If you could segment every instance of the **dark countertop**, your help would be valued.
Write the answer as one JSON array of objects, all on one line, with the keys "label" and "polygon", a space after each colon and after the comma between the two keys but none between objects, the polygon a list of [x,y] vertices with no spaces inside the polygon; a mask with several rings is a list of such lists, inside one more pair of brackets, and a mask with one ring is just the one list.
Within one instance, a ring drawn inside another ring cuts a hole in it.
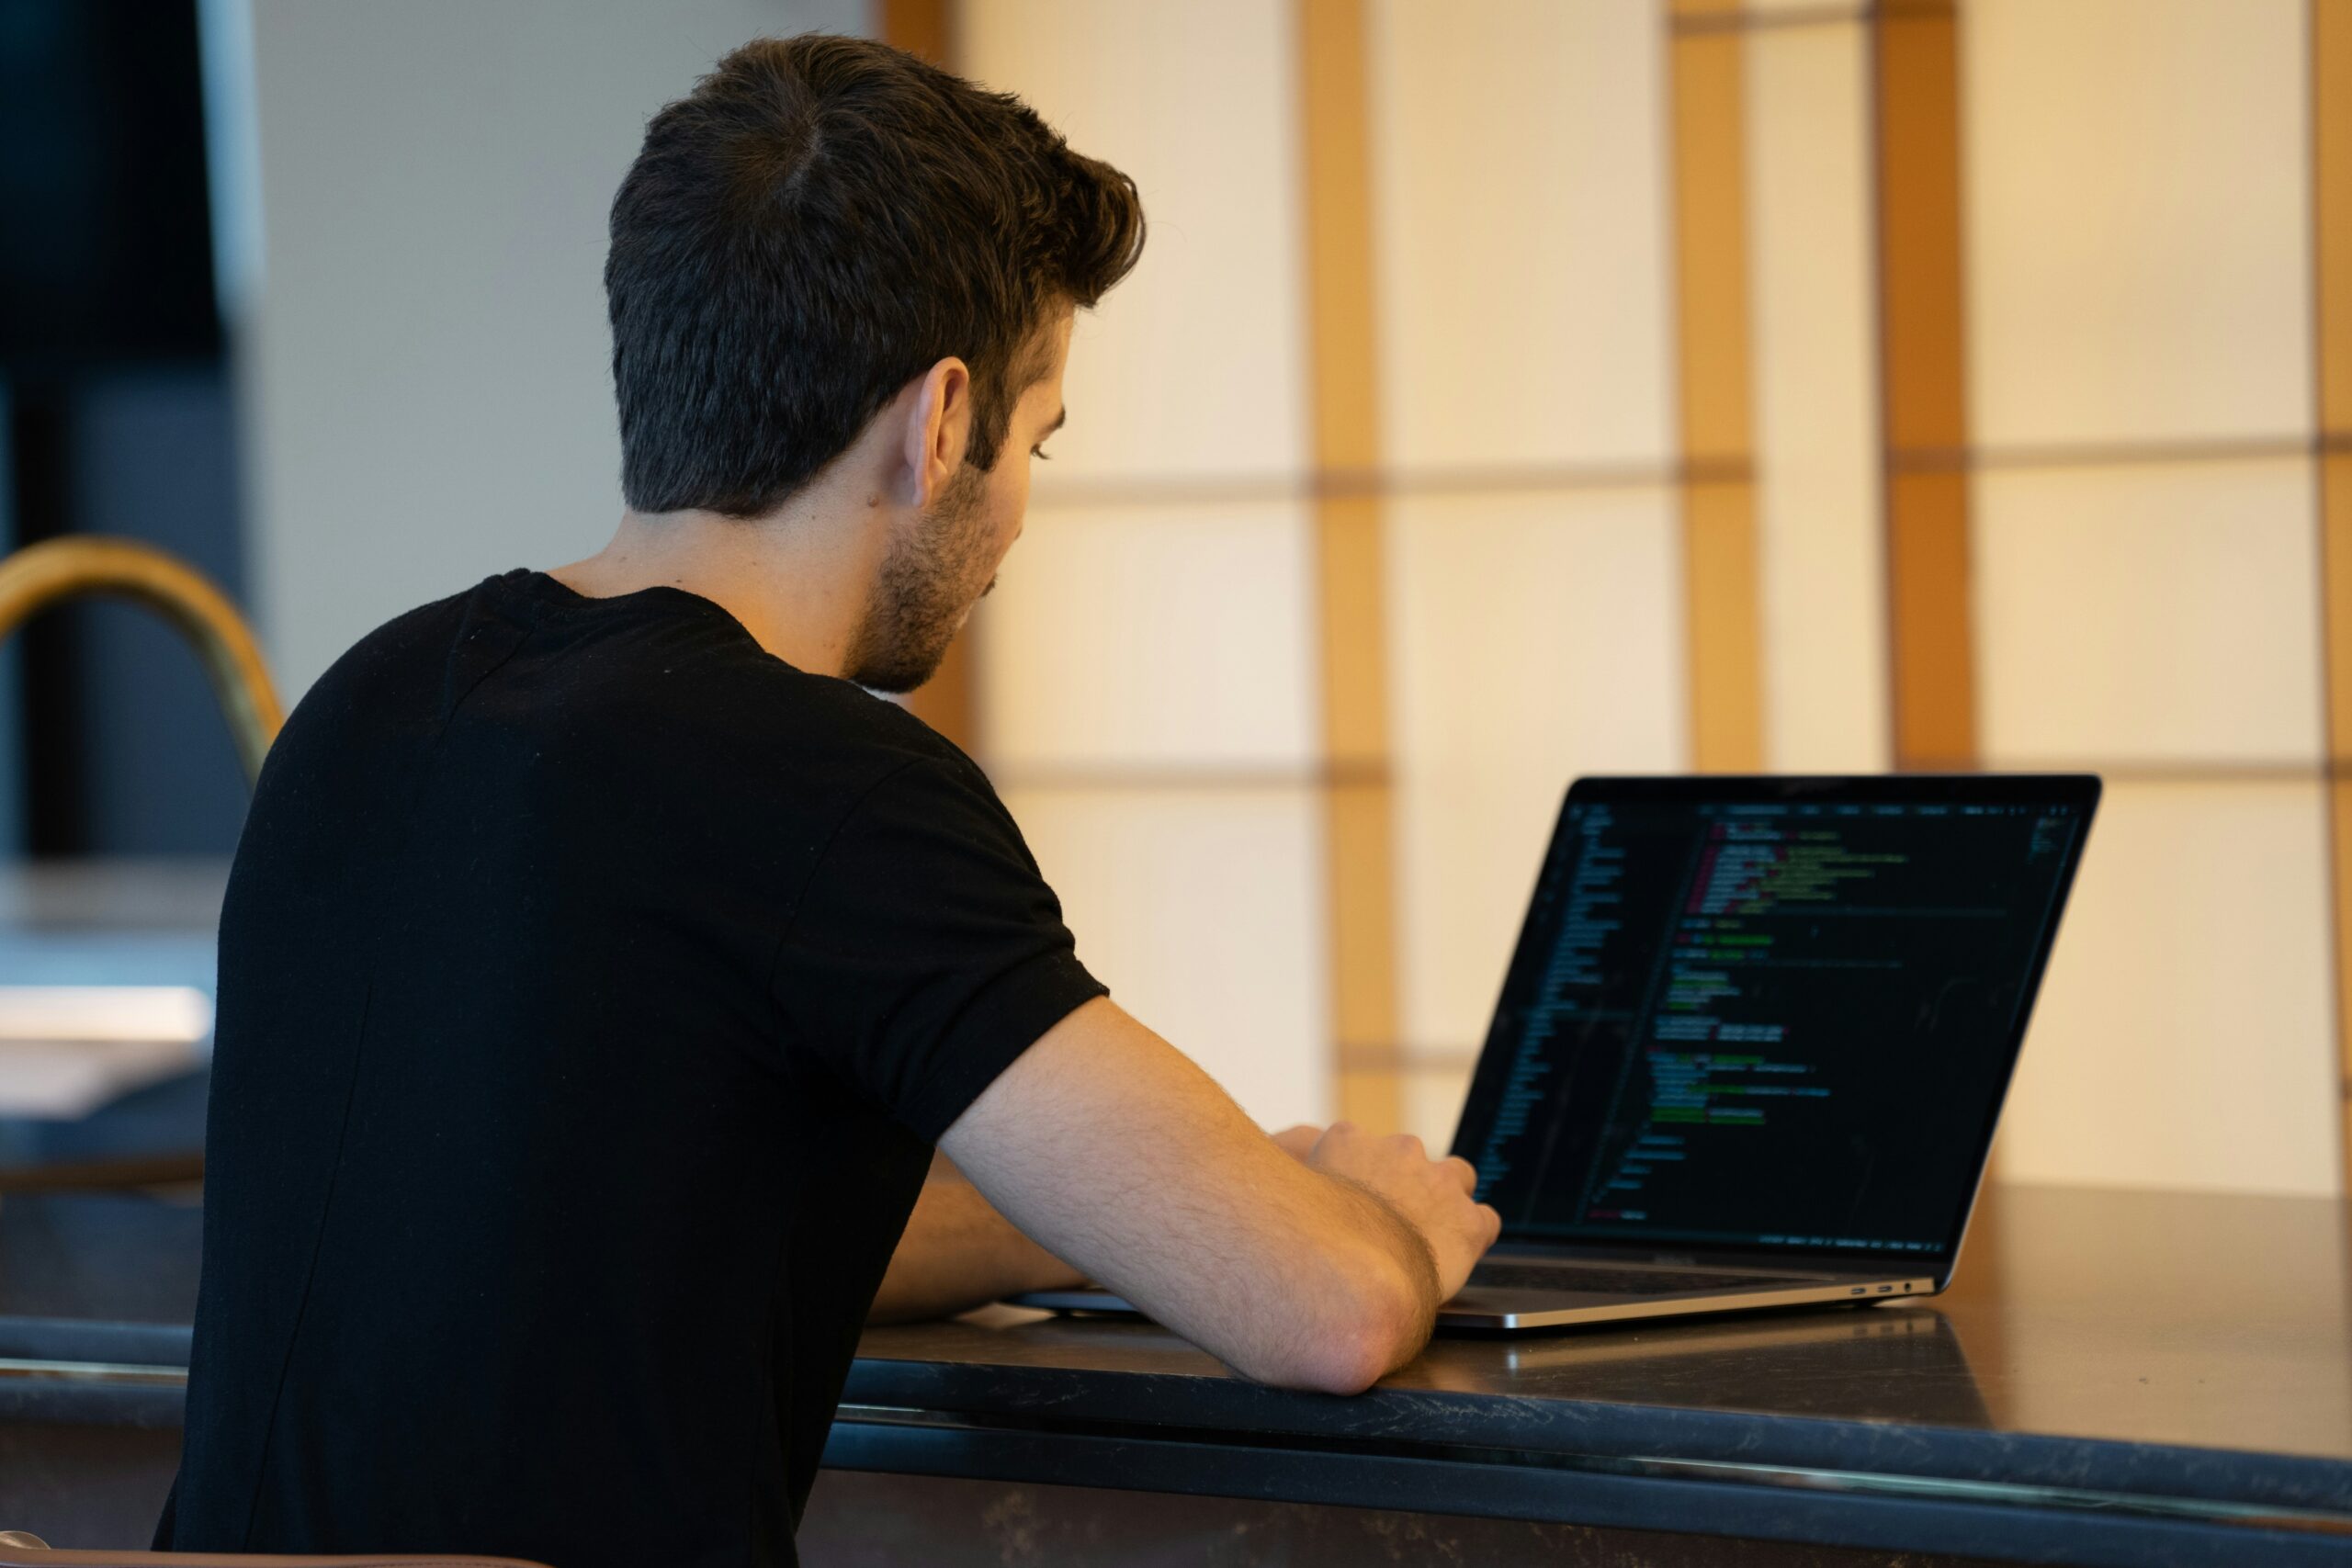
[{"label": "dark countertop", "polygon": [[[2345,1206],[2332,1201],[2006,1188],[1987,1196],[1953,1292],[1922,1303],[1493,1338],[1447,1337],[1364,1397],[1340,1400],[1250,1385],[1166,1331],[1136,1321],[1055,1319],[1000,1307],[954,1322],[870,1331],[847,1385],[833,1462],[886,1469],[857,1434],[953,1430],[967,1457],[978,1433],[1083,1435],[1136,1444],[1237,1441],[1300,1453],[1434,1457],[1490,1467],[1597,1463],[1714,1478],[1768,1472],[1823,1490],[1872,1484],[2030,1503],[2036,1490],[2073,1495],[2075,1507],[2154,1516],[2179,1510],[2209,1526],[2262,1526],[2264,1515],[2292,1516],[2305,1549],[2352,1551],[2352,1273]],[[0,1199],[0,1358],[174,1364],[185,1354],[199,1232],[194,1209],[130,1199],[53,1197]],[[0,1417],[168,1420],[176,1390],[149,1382],[99,1389],[26,1375],[0,1378]]]},{"label": "dark countertop", "polygon": [[844,1397],[851,1402],[973,1412],[992,1411],[1540,1450],[1602,1444],[1624,1451],[2132,1492],[2352,1512],[2352,1293],[2344,1206],[2331,1201],[2014,1188],[1988,1199],[1953,1291],[1931,1303],[1734,1316],[1648,1327],[1587,1329],[1511,1338],[1445,1337],[1362,1400],[1335,1400],[1254,1388],[1166,1331],[1138,1323],[1046,1319],[1001,1308],[959,1321],[871,1330]]}]

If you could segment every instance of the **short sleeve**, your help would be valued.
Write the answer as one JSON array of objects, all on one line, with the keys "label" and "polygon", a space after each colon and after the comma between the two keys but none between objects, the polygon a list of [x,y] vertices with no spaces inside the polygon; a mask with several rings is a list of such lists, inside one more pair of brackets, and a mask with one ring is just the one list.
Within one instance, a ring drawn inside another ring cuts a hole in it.
[{"label": "short sleeve", "polygon": [[1080,965],[1059,908],[1008,812],[970,764],[924,758],[906,764],[874,786],[848,814],[828,842],[782,936],[770,982],[788,1056],[820,1062],[863,1097],[927,1141],[934,1141],[1013,1059],[1068,1013],[1107,990]]}]

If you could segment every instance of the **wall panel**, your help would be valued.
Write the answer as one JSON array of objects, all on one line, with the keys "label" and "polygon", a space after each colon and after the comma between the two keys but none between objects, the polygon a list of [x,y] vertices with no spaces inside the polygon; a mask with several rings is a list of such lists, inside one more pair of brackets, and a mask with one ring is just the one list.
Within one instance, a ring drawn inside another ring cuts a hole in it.
[{"label": "wall panel", "polygon": [[1306,611],[1314,597],[1311,525],[1302,502],[1035,509],[982,613],[989,640],[981,694],[991,765],[1014,780],[1037,770],[1312,771],[1319,758],[1312,632]]},{"label": "wall panel", "polygon": [[1984,471],[1976,476],[1977,626],[1985,754],[1995,762],[2317,767],[2321,753],[2320,649],[2312,577],[2313,479],[2307,457],[2231,462]]},{"label": "wall panel", "polygon": [[2278,438],[2312,430],[2309,138],[2303,0],[1978,0],[1966,7],[1962,34],[1972,425],[1986,446]]},{"label": "wall panel", "polygon": [[1394,468],[1664,464],[1672,451],[1663,13],[1654,0],[1493,0],[1469,19],[1458,9],[1420,0],[1372,0],[1371,12],[1375,231],[1381,284],[1385,451]]},{"label": "wall panel", "polygon": [[1887,666],[1870,192],[1867,37],[1859,22],[1755,29],[1747,39],[1749,202],[1767,767],[1779,772],[1878,771],[1889,762]]},{"label": "wall panel", "polygon": [[1045,789],[1013,787],[1003,793],[1046,875],[1059,895],[1081,959],[1125,1008],[1194,1058],[1263,1124],[1275,1127],[1330,1115],[1319,814],[1315,792],[1307,787],[1214,789]]},{"label": "wall panel", "polygon": [[2322,784],[2312,782],[2109,784],[2041,996],[2001,1134],[2002,1174],[2008,1180],[2334,1194],[2337,1179],[2332,1064],[2325,1047],[2331,1011]]},{"label": "wall panel", "polygon": [[1675,771],[1687,763],[1679,549],[1672,490],[1653,486],[1607,491],[1396,500],[1390,509],[1390,647],[1395,682],[1402,1044],[1420,1050],[1479,1045],[1566,782],[1581,772]]}]

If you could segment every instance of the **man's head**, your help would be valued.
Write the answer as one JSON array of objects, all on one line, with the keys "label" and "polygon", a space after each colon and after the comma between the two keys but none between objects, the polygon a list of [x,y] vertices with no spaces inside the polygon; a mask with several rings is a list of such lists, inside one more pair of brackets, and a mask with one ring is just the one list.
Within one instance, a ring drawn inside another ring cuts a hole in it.
[{"label": "man's head", "polygon": [[[847,673],[882,690],[908,689],[927,677],[1020,526],[1029,450],[1060,417],[1059,380],[1071,310],[1092,304],[1135,265],[1145,228],[1134,184],[1114,168],[1077,153],[1029,108],[870,40],[816,35],[753,42],[729,55],[688,96],[657,113],[614,203],[606,274],[627,502],[639,514],[697,511],[750,520],[771,515],[888,416],[910,464],[912,521],[895,531]],[[922,477],[947,457],[944,483]]]}]

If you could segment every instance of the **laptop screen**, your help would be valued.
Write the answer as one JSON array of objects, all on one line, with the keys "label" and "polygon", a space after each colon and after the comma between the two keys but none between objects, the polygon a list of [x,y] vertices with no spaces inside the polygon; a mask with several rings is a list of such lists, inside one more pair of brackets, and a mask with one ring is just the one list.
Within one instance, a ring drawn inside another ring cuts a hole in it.
[{"label": "laptop screen", "polygon": [[1453,1145],[1479,1169],[1479,1196],[1502,1213],[1505,1239],[1819,1252],[1926,1263],[1956,1251],[2036,988],[2098,795],[2095,778],[2055,777],[1583,780],[1568,794]]}]

